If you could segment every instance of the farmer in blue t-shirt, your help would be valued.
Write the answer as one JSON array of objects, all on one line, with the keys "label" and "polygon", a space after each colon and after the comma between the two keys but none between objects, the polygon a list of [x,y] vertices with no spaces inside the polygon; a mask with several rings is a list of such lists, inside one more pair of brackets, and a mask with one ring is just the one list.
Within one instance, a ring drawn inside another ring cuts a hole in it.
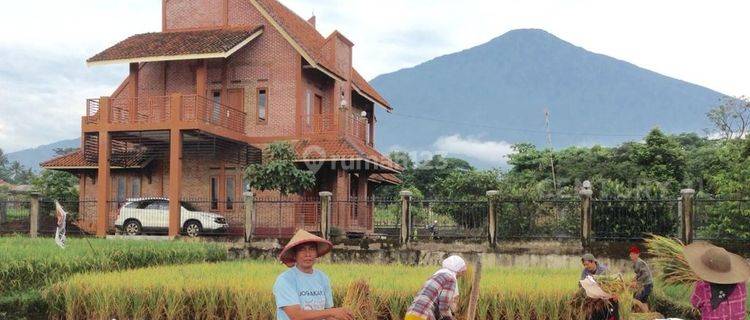
[{"label": "farmer in blue t-shirt", "polygon": [[354,320],[351,311],[345,308],[333,308],[332,292],[329,278],[321,271],[313,268],[317,258],[326,254],[332,249],[332,244],[326,240],[311,234],[303,230],[299,230],[281,252],[279,259],[290,268],[277,277],[273,290],[277,308],[277,320]]}]

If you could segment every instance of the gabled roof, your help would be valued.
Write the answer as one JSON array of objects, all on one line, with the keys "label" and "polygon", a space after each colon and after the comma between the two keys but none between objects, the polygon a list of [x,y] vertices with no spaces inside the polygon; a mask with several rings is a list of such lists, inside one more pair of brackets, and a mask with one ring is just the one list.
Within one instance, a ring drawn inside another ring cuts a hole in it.
[{"label": "gabled roof", "polygon": [[[303,52],[303,57],[307,55],[306,59],[331,73],[342,80],[347,80],[346,73],[336,67],[335,62],[329,60],[324,53],[324,47],[327,41],[333,37],[340,36],[346,41],[351,42],[339,32],[335,31],[327,38],[323,37],[313,25],[276,0],[250,0],[262,12],[267,13],[270,17],[291,39]],[[366,97],[381,105],[390,111],[392,109],[389,103],[352,67],[352,82],[357,90]]]},{"label": "gabled roof", "polygon": [[393,173],[398,173],[404,170],[402,167],[373,148],[368,146],[363,143],[359,143],[350,139],[341,137],[335,138],[319,138],[307,139],[299,141],[295,144],[295,149],[298,158],[297,162],[314,162],[337,161],[361,161],[369,163],[386,171]]},{"label": "gabled roof", "polygon": [[193,59],[226,58],[254,39],[263,32],[262,26],[249,29],[222,29],[195,31],[165,32],[146,33],[132,36],[103,51],[87,60],[88,65],[123,63],[182,60]]},{"label": "gabled roof", "polygon": [[365,96],[386,108],[388,112],[392,111],[390,104],[366,81],[357,71],[353,69],[352,76],[352,82],[356,89],[361,95]]}]

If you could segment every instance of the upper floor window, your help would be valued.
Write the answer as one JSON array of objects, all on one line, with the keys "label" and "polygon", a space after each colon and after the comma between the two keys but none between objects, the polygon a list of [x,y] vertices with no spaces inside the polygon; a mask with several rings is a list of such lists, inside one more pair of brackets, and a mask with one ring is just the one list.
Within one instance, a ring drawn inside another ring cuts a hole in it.
[{"label": "upper floor window", "polygon": [[258,122],[265,123],[267,119],[268,107],[268,92],[267,88],[259,88],[257,91],[257,108]]}]

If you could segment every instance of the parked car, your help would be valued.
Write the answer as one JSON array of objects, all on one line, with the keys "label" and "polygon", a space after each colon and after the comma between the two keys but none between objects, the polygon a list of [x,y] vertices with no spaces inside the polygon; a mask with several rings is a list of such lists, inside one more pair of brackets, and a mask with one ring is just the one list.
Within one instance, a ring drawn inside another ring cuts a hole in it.
[{"label": "parked car", "polygon": [[[169,225],[169,200],[166,198],[138,198],[136,199],[128,199],[124,205],[119,209],[118,216],[115,222],[115,227],[123,233],[129,235],[137,235],[143,233],[167,233]],[[182,227],[182,233],[190,237],[194,237],[205,234],[226,232],[228,228],[227,220],[224,216],[214,213],[200,211],[188,203],[184,202],[180,202],[181,206],[180,223]]]}]

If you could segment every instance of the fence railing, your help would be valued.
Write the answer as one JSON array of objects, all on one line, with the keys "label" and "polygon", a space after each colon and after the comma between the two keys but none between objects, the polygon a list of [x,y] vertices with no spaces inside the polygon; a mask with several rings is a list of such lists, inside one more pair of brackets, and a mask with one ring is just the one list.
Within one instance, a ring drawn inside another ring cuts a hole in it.
[{"label": "fence railing", "polygon": [[[175,96],[151,96],[107,98],[107,122],[113,124],[155,124],[166,123],[173,120],[173,116],[184,122],[197,122],[209,124],[240,133],[245,133],[246,114],[242,111],[212,100],[200,95],[180,95],[179,102],[175,102]],[[101,120],[101,110],[103,106],[101,99],[86,99],[86,116],[83,122],[88,125],[98,124]],[[174,116],[175,112],[180,114]]]},{"label": "fence railing", "polygon": [[[579,198],[504,198],[497,196],[457,200],[428,200],[413,198],[406,193],[398,198],[335,199],[328,193],[320,197],[291,196],[267,198],[248,196],[241,198],[183,198],[180,202],[181,207],[178,233],[187,236],[206,236],[215,235],[252,238],[288,238],[301,229],[333,238],[346,237],[350,238],[367,237],[394,240],[400,242],[440,240],[463,240],[495,243],[499,240],[560,239],[581,239],[585,246],[591,241],[638,240],[650,233],[681,238],[688,243],[693,240],[750,241],[750,199],[693,198],[690,192],[677,199],[592,199],[583,195]],[[104,216],[96,199],[68,199],[59,201],[69,215],[70,226],[74,226],[74,234],[169,234],[170,222],[169,200],[158,197],[144,197],[136,199],[119,199],[104,201]],[[56,226],[54,200],[32,196],[0,199],[0,233],[53,234]],[[99,219],[106,219],[101,225]]]}]

